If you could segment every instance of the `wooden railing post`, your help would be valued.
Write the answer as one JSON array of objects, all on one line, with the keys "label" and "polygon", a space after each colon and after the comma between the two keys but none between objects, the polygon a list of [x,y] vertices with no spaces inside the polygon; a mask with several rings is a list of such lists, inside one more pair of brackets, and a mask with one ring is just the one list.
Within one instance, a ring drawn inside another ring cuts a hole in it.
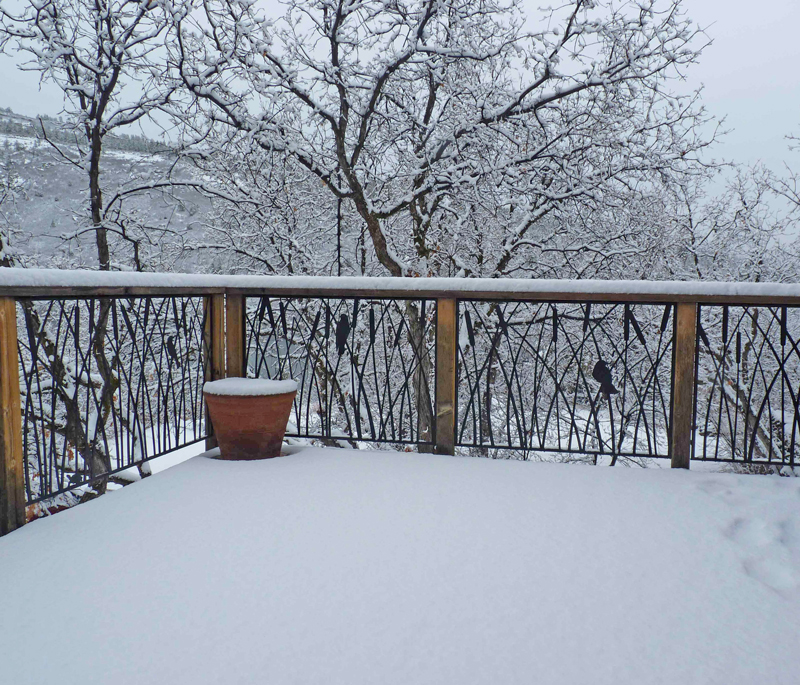
[{"label": "wooden railing post", "polygon": [[695,361],[698,306],[696,302],[678,303],[677,306],[674,340],[674,351],[673,388],[671,426],[671,468],[690,468],[692,442],[695,382]]},{"label": "wooden railing post", "polygon": [[457,300],[448,298],[437,298],[436,335],[436,399],[435,403],[436,425],[436,453],[454,455],[455,430],[456,376],[457,336]]},{"label": "wooden railing post", "polygon": [[[221,294],[215,294],[205,298],[206,314],[206,344],[209,356],[209,362],[206,367],[206,380],[217,380],[225,377],[225,345],[226,341],[225,332],[225,296]],[[209,450],[217,447],[217,442],[213,434],[213,429],[206,407],[206,424],[208,428],[206,442],[206,449]]]},{"label": "wooden railing post", "polygon": [[24,468],[20,396],[18,350],[16,318],[16,303],[14,298],[0,297],[0,535],[4,535],[20,527],[25,524],[25,505]]},{"label": "wooden railing post", "polygon": [[227,293],[226,298],[226,351],[227,377],[246,377],[245,340],[245,311],[246,301],[244,295]]}]

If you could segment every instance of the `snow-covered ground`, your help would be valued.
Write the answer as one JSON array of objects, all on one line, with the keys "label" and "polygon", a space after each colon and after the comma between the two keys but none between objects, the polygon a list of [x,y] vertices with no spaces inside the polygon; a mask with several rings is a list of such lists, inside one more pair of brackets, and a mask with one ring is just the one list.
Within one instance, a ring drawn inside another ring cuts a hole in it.
[{"label": "snow-covered ground", "polygon": [[0,540],[0,636],[4,683],[160,683],[201,685],[208,683],[382,683],[691,684],[798,683],[800,667],[800,479],[615,468],[293,447],[288,457],[253,463],[233,463],[198,457],[97,500],[27,526]]}]

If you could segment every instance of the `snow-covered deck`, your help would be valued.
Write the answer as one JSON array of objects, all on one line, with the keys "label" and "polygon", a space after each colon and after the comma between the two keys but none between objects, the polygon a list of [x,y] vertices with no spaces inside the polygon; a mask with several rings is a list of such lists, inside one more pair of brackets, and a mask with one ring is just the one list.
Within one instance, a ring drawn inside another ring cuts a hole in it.
[{"label": "snow-covered deck", "polygon": [[592,683],[798,683],[800,666],[800,479],[544,464],[399,453],[293,448],[289,457],[253,463],[232,463],[199,457],[75,509],[32,523],[0,540],[0,634],[2,682],[78,684],[333,683],[561,684]]}]

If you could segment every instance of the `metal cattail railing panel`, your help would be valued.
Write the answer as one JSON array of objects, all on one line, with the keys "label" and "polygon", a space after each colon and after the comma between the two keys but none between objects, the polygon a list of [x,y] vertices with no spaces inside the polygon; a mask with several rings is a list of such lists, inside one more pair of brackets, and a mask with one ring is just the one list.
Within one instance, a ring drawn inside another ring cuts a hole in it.
[{"label": "metal cattail railing panel", "polygon": [[758,464],[800,465],[800,307],[784,306],[760,306],[702,305],[698,314],[695,431],[693,459],[740,462]]},{"label": "metal cattail railing panel", "polygon": [[19,353],[27,502],[33,503],[73,489],[106,480],[109,476],[204,438],[206,434],[202,388],[206,373],[205,310],[202,297],[142,297],[35,300],[18,299]]},{"label": "metal cattail railing panel", "polygon": [[434,392],[435,301],[361,298],[333,299],[259,297],[247,299],[245,333],[247,376],[277,379],[292,378],[298,382],[298,390],[287,435],[308,438],[338,439],[431,446],[435,443]]},{"label": "metal cattail railing panel", "polygon": [[671,392],[674,307],[669,304],[529,302],[460,301],[459,312],[457,445],[488,455],[488,449],[525,455],[535,452],[554,452],[587,456],[607,455],[613,464],[618,458],[668,457]]}]

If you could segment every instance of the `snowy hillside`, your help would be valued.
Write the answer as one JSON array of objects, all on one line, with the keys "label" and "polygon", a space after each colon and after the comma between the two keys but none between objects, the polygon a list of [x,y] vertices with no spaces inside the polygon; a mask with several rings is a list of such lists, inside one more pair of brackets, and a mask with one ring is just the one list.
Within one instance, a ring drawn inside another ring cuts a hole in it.
[{"label": "snowy hillside", "polygon": [[0,577],[15,580],[0,586],[5,679],[15,683],[164,683],[200,685],[208,683],[476,684],[599,685],[796,683],[800,667],[800,480],[786,478],[600,468],[437,456],[296,448],[289,457],[252,463],[223,462],[200,457],[83,506],[28,525],[0,541]]},{"label": "snowy hillside", "polygon": [[[59,118],[50,117],[45,115],[32,117],[17,113],[10,108],[0,108],[0,134],[20,138],[31,138],[42,137],[42,127],[46,133],[49,140],[59,143],[68,143],[74,140],[75,130],[67,125]],[[164,145],[155,140],[139,135],[110,133],[105,137],[104,146],[107,150],[139,152],[149,153],[163,151]]]},{"label": "snowy hillside", "polygon": [[[78,240],[67,240],[85,220],[88,206],[88,182],[85,172],[67,162],[45,141],[33,135],[33,123],[26,117],[0,112],[0,170],[2,186],[7,189],[0,210],[1,227],[11,235],[12,249],[26,257],[29,266],[52,265],[63,266],[65,261],[93,266],[94,255],[80,256],[80,246],[91,240],[89,234]],[[102,171],[104,197],[108,202],[118,191],[128,189],[145,181],[163,178],[175,163],[174,157],[162,152],[145,151],[148,146],[158,148],[157,142],[140,138],[116,139],[110,137],[103,156]],[[174,238],[199,229],[200,222],[208,207],[208,201],[191,191],[177,191],[177,199],[155,191],[126,199],[125,212],[130,218],[162,230],[174,232]],[[192,169],[180,165],[172,176],[178,181],[194,180]],[[63,131],[56,137],[68,152],[75,148],[64,142],[67,134]]]}]

